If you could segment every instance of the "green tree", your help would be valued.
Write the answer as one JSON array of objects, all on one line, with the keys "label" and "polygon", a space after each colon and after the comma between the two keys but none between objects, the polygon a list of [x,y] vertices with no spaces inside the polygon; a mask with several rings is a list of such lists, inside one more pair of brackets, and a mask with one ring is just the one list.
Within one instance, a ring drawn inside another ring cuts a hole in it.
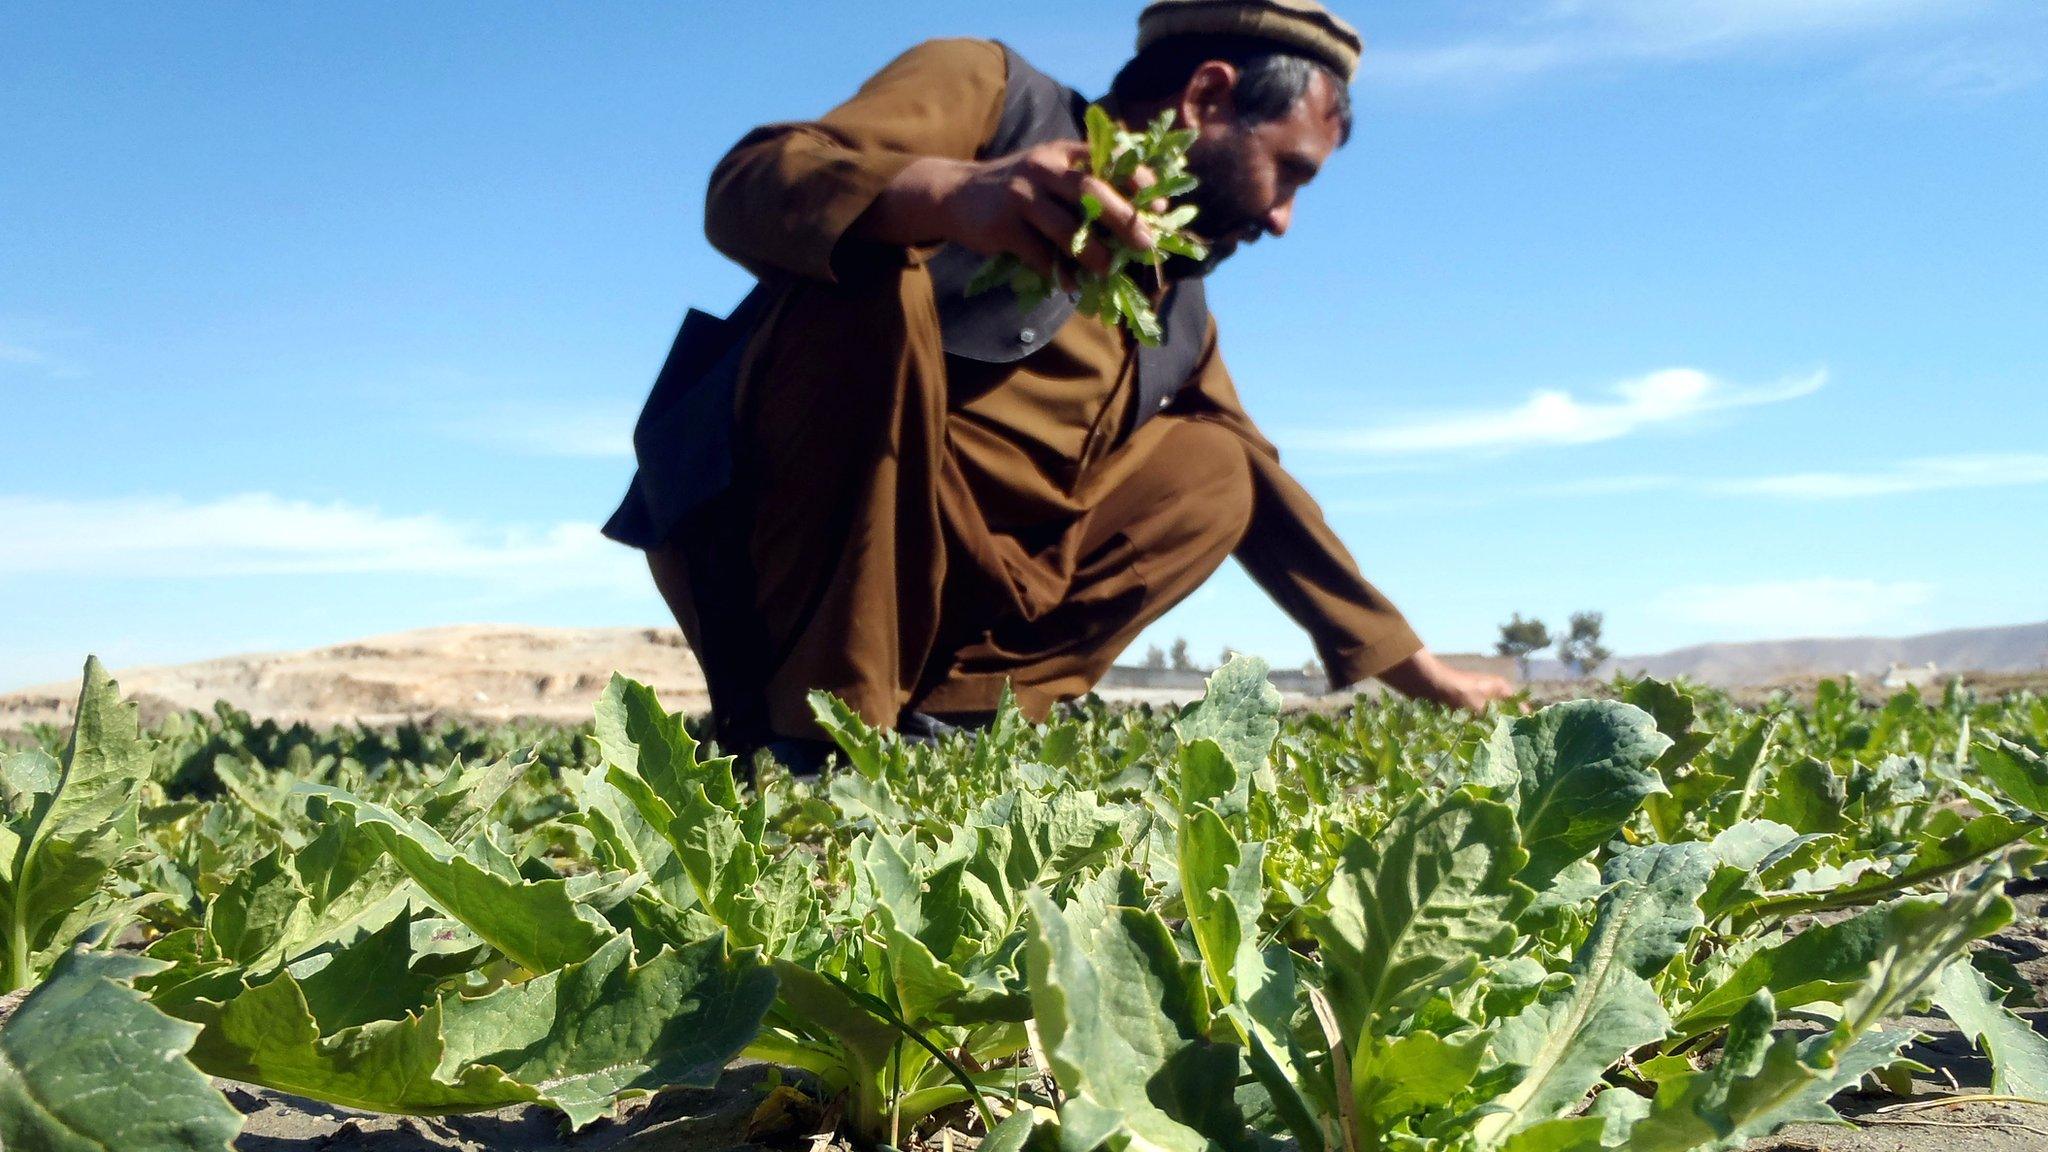
[{"label": "green tree", "polygon": [[1521,679],[1527,681],[1530,675],[1530,660],[1533,654],[1552,645],[1552,638],[1546,625],[1538,619],[1525,620],[1516,612],[1511,621],[1500,626],[1501,638],[1496,647],[1498,654],[1515,659]]},{"label": "green tree", "polygon": [[1169,658],[1171,668],[1176,671],[1197,671],[1189,654],[1188,643],[1185,638],[1176,638],[1170,649]]},{"label": "green tree", "polygon": [[1164,670],[1167,666],[1167,660],[1165,652],[1156,645],[1150,645],[1147,649],[1143,662],[1143,668],[1150,670]]},{"label": "green tree", "polygon": [[1589,677],[1612,656],[1612,651],[1601,644],[1604,615],[1598,612],[1581,612],[1571,615],[1569,634],[1558,643],[1558,657],[1577,677]]}]

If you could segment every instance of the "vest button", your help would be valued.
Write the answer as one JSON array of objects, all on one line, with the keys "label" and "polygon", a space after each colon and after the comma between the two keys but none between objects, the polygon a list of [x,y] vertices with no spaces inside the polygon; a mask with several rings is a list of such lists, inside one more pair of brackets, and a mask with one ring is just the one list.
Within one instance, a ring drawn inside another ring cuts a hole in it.
[{"label": "vest button", "polygon": [[1161,398],[1158,405],[1159,409],[1163,410],[1169,407],[1172,401],[1172,396],[1166,396]]},{"label": "vest button", "polygon": [[1021,342],[1028,344],[1035,342],[1038,335],[1034,328],[1025,328],[1020,331],[1018,337]]}]

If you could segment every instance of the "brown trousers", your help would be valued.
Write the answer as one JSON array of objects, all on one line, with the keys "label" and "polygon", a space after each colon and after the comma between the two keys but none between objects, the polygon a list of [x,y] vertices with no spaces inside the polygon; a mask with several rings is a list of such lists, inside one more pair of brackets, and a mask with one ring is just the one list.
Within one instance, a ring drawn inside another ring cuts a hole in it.
[{"label": "brown trousers", "polygon": [[[1253,480],[1243,441],[1221,425],[1163,413],[1092,465],[1071,490],[1071,515],[1021,532],[990,530],[947,446],[947,370],[928,275],[914,265],[850,287],[806,282],[787,293],[748,353],[737,401],[738,467],[733,490],[648,557],[656,582],[705,668],[720,736],[730,744],[777,736],[817,737],[806,696],[818,688],[841,697],[869,723],[891,727],[906,708],[945,713],[991,710],[1008,682],[1027,716],[1041,720],[1054,704],[1086,694],[1139,632],[1206,581],[1244,536],[1253,509]],[[1026,487],[1042,487],[1043,477],[1019,477]]]}]

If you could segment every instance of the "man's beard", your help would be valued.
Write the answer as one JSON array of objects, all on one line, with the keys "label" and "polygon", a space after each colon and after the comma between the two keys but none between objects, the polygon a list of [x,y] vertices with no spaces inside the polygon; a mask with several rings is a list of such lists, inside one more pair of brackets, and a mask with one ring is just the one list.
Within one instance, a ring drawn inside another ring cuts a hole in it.
[{"label": "man's beard", "polygon": [[1241,241],[1258,236],[1263,231],[1262,214],[1249,203],[1248,178],[1237,151],[1224,144],[1205,147],[1200,141],[1189,151],[1188,169],[1201,183],[1180,202],[1195,206],[1198,214],[1185,231],[1203,240],[1210,250],[1207,258],[1199,261],[1177,255],[1167,255],[1161,267],[1168,280],[1203,278],[1235,252]]}]

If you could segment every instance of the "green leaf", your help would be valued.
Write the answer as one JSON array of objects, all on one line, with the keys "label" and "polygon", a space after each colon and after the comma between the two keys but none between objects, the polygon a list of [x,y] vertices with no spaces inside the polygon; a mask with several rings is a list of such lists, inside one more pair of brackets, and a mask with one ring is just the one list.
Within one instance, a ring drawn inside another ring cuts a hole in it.
[{"label": "green leaf", "polygon": [[1210,675],[1203,699],[1180,712],[1172,727],[1183,744],[1205,739],[1214,741],[1223,751],[1241,780],[1247,780],[1265,765],[1279,731],[1279,718],[1282,696],[1269,682],[1267,665],[1260,659],[1238,656]]},{"label": "green leaf", "polygon": [[192,1061],[211,1075],[257,1084],[342,1106],[387,1113],[434,1115],[480,1110],[533,1101],[539,1092],[512,1081],[496,1069],[480,1066],[465,1067],[452,1082],[435,1076],[443,1055],[439,1005],[397,1020],[377,1021],[342,1031],[324,1039],[297,980],[287,972],[265,983],[242,989],[225,1001],[202,1000],[170,1006],[178,1015],[203,1027],[191,1053]]},{"label": "green leaf", "polygon": [[1090,173],[1099,176],[1103,175],[1109,170],[1115,149],[1118,132],[1115,122],[1100,105],[1090,104],[1084,115],[1085,126],[1090,152]]},{"label": "green leaf", "polygon": [[9,809],[26,809],[6,820],[0,848],[10,849],[0,864],[0,914],[10,946],[0,957],[0,990],[13,991],[34,982],[33,954],[70,943],[52,938],[72,911],[89,902],[135,837],[140,789],[149,772],[151,744],[140,733],[135,706],[121,702],[118,687],[96,658],[87,661],[70,742],[53,781],[46,757],[9,757]]},{"label": "green leaf", "polygon": [[226,1152],[242,1126],[242,1117],[185,1057],[199,1029],[161,1014],[128,985],[135,977],[162,969],[163,963],[129,956],[74,952],[58,960],[47,981],[30,993],[0,1031],[0,1146],[31,1152]]},{"label": "green leaf", "polygon": [[1699,730],[1696,725],[1696,704],[1693,698],[1675,684],[1650,678],[1630,682],[1620,696],[1624,702],[1641,709],[1653,717],[1656,728],[1672,742],[1654,764],[1660,772],[1669,773],[1684,767],[1712,743],[1713,733]]},{"label": "green leaf", "polygon": [[1779,822],[1803,833],[1839,832],[1849,825],[1846,813],[1847,797],[1844,783],[1829,765],[1813,757],[1802,757],[1780,772],[1760,812],[1768,820]]},{"label": "green leaf", "polygon": [[1797,934],[1769,944],[1746,957],[1734,971],[1709,988],[1678,1021],[1675,1032],[1683,1038],[1726,1026],[1759,991],[1768,991],[1781,1011],[1846,997],[1865,976],[1885,937],[1888,913],[1884,908],[1871,908],[1845,921],[1808,927]]},{"label": "green leaf", "polygon": [[323,1036],[379,1020],[397,1020],[428,1005],[440,977],[413,969],[412,921],[403,913],[390,919],[384,926],[347,946],[300,961],[290,969]]},{"label": "green leaf", "polygon": [[1353,1057],[1353,1094],[1359,1108],[1366,1113],[1375,1129],[1383,1132],[1402,1120],[1445,1107],[1473,1083],[1487,1048],[1487,1035],[1477,1032],[1450,1041],[1429,1032],[1416,1032],[1390,1042],[1375,1041],[1363,1052]]},{"label": "green leaf", "polygon": [[288,949],[306,933],[313,922],[309,896],[293,870],[284,863],[283,849],[274,849],[237,874],[208,907],[205,924],[224,957],[240,966],[261,972],[276,968],[286,957]]},{"label": "green leaf", "polygon": [[2013,802],[2039,817],[2048,818],[2048,758],[2019,744],[1995,736],[1985,738],[1973,751],[1975,764],[1979,772],[1994,784]]},{"label": "green leaf", "polygon": [[302,785],[303,790],[320,797],[352,819],[359,834],[375,838],[436,906],[509,958],[534,974],[549,972],[589,957],[612,933],[603,917],[573,898],[564,879],[531,881],[504,876],[455,849],[424,824],[330,786]]},{"label": "green leaf", "polygon": [[1640,708],[1613,701],[1584,700],[1555,705],[1512,723],[1511,744],[1520,781],[1518,819],[1530,864],[1520,880],[1539,890],[1563,869],[1611,840],[1647,797],[1666,789],[1653,765],[1672,742]]},{"label": "green leaf", "polygon": [[2002,997],[1970,963],[1960,959],[1943,970],[1933,998],[1937,1007],[1954,1021],[1966,1036],[1985,1050],[1993,1065],[1992,1092],[2040,1100],[2048,1098],[2048,1039],[2002,1004]]},{"label": "green leaf", "polygon": [[1051,1070],[1067,1097],[1060,1110],[1064,1146],[1092,1148],[1113,1139],[1143,1148],[1193,1151],[1250,1148],[1244,1120],[1231,1093],[1217,1088],[1235,1083],[1241,1068],[1237,1047],[1206,1040],[1199,980],[1181,957],[1165,924],[1154,913],[1128,908],[1110,909],[1106,918],[1093,920],[1061,910],[1040,891],[1029,893],[1033,927],[1025,948],[1032,1005]]},{"label": "green leaf", "polygon": [[[728,809],[738,809],[739,803],[729,757],[700,762],[697,742],[688,734],[682,715],[670,715],[662,708],[652,688],[615,674],[596,706],[596,736],[607,766],[643,783],[666,808],[667,819],[688,802],[694,790],[701,788],[712,802]],[[666,820],[643,810],[651,824],[665,827]]]},{"label": "green leaf", "polygon": [[450,999],[441,1006],[445,1050],[437,1074],[451,1081],[477,1065],[498,1069],[512,1080],[534,1088],[540,1101],[561,1109],[576,1129],[607,1113],[617,1101],[667,1086],[710,1087],[756,1033],[775,996],[777,979],[755,956],[730,956],[721,936],[678,950],[664,950],[643,965],[633,966],[629,937],[615,936],[586,961],[474,999]]},{"label": "green leaf", "polygon": [[1708,884],[1711,865],[1707,851],[1696,843],[1636,848],[1613,861],[1605,878],[1613,885],[1601,901],[1593,929],[1573,960],[1570,986],[1505,1021],[1494,1036],[1493,1053],[1497,1063],[1522,1069],[1520,1079],[1474,1127],[1482,1148],[1496,1145],[1509,1135],[1575,1108],[1602,1078],[1607,1068],[1636,1047],[1663,1039],[1668,1028],[1668,1015],[1648,979],[1663,969],[1704,920],[1696,903]]},{"label": "green leaf", "polygon": [[1840,1118],[1827,1101],[1893,1060],[1914,1034],[1901,1029],[1828,1033],[1802,1041],[1795,1033],[1772,1037],[1776,1016],[1768,993],[1758,993],[1735,1019],[1720,1060],[1713,1068],[1664,1080],[1647,1112],[1629,1126],[1624,1146],[1631,1152],[1702,1152],[1738,1149],[1793,1122],[1835,1122]]},{"label": "green leaf", "polygon": [[1519,843],[1513,809],[1462,790],[1433,806],[1418,795],[1377,835],[1354,840],[1344,853],[1328,893],[1328,907],[1310,919],[1321,946],[1328,991],[1348,1037],[1387,1033],[1396,1022],[1395,1014],[1413,1011],[1425,998],[1470,974],[1482,958],[1504,951],[1515,934],[1510,920],[1531,895],[1515,878],[1529,860]]}]

